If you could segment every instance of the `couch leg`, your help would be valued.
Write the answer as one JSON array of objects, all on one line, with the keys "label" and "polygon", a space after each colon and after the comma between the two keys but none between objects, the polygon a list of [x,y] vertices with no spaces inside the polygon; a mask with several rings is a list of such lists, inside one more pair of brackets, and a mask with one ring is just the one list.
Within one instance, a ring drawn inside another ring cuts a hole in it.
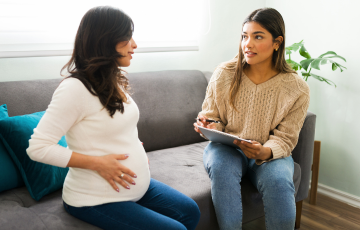
[{"label": "couch leg", "polygon": [[296,202],[296,216],[295,229],[299,229],[300,228],[300,224],[301,218],[302,208],[303,200]]},{"label": "couch leg", "polygon": [[318,180],[319,174],[320,154],[320,150],[321,142],[319,141],[314,141],[313,163],[312,166],[312,175],[311,184],[310,195],[310,199],[309,203],[313,205],[316,205],[317,194]]}]

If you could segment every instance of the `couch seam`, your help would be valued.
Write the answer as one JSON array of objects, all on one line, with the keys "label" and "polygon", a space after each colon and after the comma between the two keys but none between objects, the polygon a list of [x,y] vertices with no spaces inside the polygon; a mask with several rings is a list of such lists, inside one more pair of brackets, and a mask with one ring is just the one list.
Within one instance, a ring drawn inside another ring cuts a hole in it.
[{"label": "couch seam", "polygon": [[23,207],[27,208],[29,207],[25,207],[25,205],[23,201],[20,197],[16,192],[13,193],[19,198],[21,202]]}]

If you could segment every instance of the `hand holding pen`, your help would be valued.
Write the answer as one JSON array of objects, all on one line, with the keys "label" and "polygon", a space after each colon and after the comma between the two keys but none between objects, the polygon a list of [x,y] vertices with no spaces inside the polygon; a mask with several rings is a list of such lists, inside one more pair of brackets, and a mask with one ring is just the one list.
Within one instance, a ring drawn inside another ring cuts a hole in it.
[{"label": "hand holding pen", "polygon": [[198,127],[199,126],[200,126],[211,129],[216,129],[216,124],[214,123],[220,123],[220,121],[217,121],[209,119],[206,116],[199,114],[197,118],[196,117],[196,122],[192,125],[194,125],[194,130],[199,133],[202,134]]},{"label": "hand holding pen", "polygon": [[[213,123],[220,123],[220,121],[217,121],[209,119],[205,119],[206,122]],[[203,121],[199,118],[194,118],[198,121]]]}]

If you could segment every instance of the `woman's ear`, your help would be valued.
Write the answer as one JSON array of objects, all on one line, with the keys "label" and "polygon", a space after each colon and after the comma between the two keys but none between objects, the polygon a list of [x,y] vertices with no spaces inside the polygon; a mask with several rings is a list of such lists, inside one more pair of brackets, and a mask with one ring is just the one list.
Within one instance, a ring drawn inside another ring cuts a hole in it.
[{"label": "woman's ear", "polygon": [[282,36],[278,36],[274,41],[274,48],[277,49],[278,49],[283,42],[283,37]]}]

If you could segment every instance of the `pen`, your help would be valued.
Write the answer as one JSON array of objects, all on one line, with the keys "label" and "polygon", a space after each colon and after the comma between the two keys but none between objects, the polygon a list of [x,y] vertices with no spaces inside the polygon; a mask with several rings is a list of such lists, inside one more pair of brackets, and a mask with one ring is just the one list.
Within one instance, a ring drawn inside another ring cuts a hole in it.
[{"label": "pen", "polygon": [[[220,123],[220,121],[210,120],[212,119],[206,119],[206,122],[219,123]],[[195,118],[196,120],[201,121],[200,118]]]}]

